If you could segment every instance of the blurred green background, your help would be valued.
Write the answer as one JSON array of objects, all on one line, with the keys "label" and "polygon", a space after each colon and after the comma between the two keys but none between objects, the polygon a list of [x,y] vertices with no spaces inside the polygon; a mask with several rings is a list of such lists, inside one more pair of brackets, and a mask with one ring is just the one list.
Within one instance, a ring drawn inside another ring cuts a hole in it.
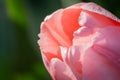
[{"label": "blurred green background", "polygon": [[40,31],[40,24],[43,20],[45,16],[50,14],[54,11],[60,8],[63,8],[82,1],[87,2],[95,2],[113,13],[118,17],[120,18],[120,4],[119,0],[0,0],[0,80],[51,80],[50,76],[49,75],[44,66],[42,61],[40,52],[39,47],[37,44],[38,36],[37,36]]}]

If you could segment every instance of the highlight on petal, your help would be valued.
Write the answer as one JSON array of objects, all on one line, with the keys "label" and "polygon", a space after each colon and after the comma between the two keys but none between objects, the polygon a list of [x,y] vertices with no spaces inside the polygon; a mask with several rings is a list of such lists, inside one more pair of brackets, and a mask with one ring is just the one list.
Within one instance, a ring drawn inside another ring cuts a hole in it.
[{"label": "highlight on petal", "polygon": [[79,25],[84,26],[91,28],[95,28],[93,27],[97,28],[98,26],[98,28],[102,26],[102,24],[100,24],[100,22],[95,18],[88,13],[87,13],[83,11],[80,13],[79,21]]},{"label": "highlight on petal", "polygon": [[[120,24],[120,20],[111,13],[108,11],[104,9],[98,5],[94,3],[89,3],[81,6],[82,10],[82,12],[81,12],[82,14],[82,15],[82,16],[79,17],[86,16],[84,15],[88,16],[87,17],[83,17],[82,20],[81,19],[81,17],[79,23],[81,21],[83,20],[85,24],[85,22],[86,20],[86,23],[92,25],[90,24],[95,24],[96,27],[96,23],[100,23],[98,24],[98,28],[99,26],[102,27],[111,26],[109,25],[114,26],[119,26]],[[83,13],[82,13],[83,12],[85,13],[83,16]],[[85,20],[83,19],[85,18]],[[93,23],[90,23],[91,22]]]},{"label": "highlight on petal", "polygon": [[68,61],[67,62],[70,67],[75,69],[77,73],[78,72],[80,74],[82,74],[82,70],[81,59],[81,55],[80,48],[78,46],[74,46],[74,47],[69,48],[67,57],[68,59]]},{"label": "highlight on petal", "polygon": [[100,6],[96,4],[91,2],[92,3],[88,3],[86,4],[81,6],[81,7],[83,10],[87,10],[91,12],[93,12],[99,14],[100,14],[107,17],[112,19],[113,20],[118,21],[116,22],[120,22],[120,19],[119,19],[111,13]]},{"label": "highlight on petal", "polygon": [[[79,56],[81,55],[79,49],[79,47],[75,46],[73,47],[68,48],[70,49],[63,48],[65,47],[60,47],[61,55],[63,59],[63,61],[68,67],[69,65],[69,67],[73,73],[77,80],[81,80],[82,78],[82,69],[81,71],[82,67],[80,59],[81,56]],[[78,55],[78,54],[79,54],[79,55]]]},{"label": "highlight on petal", "polygon": [[84,26],[75,31],[73,35],[74,35],[74,38],[79,38],[81,35],[81,37],[84,36],[88,36],[92,34],[93,33],[93,29],[91,28],[89,28]]}]

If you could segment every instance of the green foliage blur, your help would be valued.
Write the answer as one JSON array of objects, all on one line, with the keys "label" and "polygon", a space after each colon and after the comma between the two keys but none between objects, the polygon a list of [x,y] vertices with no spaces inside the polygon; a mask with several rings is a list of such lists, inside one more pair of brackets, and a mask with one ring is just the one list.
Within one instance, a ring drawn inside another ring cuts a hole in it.
[{"label": "green foliage blur", "polygon": [[40,23],[43,21],[44,17],[50,14],[54,11],[58,9],[63,8],[82,1],[87,2],[95,2],[100,5],[107,9],[113,13],[118,17],[120,18],[120,7],[119,0],[0,0],[0,80],[51,80],[51,79],[43,64],[38,44],[37,43],[38,38],[38,34],[40,31]]}]

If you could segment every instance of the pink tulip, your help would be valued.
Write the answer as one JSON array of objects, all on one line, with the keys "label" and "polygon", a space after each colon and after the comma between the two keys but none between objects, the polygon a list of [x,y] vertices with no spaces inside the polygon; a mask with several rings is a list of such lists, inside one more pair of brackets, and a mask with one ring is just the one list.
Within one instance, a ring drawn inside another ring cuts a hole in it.
[{"label": "pink tulip", "polygon": [[120,80],[120,20],[112,14],[98,5],[94,3],[80,3],[74,5],[67,8],[58,10],[51,15],[46,17],[44,21],[42,22],[41,27],[41,31],[39,35],[40,39],[38,42],[42,55],[43,60],[45,65],[53,80]]}]

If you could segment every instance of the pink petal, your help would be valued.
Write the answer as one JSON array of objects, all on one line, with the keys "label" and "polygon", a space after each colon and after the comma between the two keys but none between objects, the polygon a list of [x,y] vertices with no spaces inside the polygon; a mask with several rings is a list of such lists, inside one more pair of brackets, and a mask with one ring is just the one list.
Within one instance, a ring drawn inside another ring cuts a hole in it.
[{"label": "pink petal", "polygon": [[[105,16],[109,18],[118,22],[120,22],[120,20],[115,16],[111,13],[100,6],[96,4],[91,2],[92,3],[88,3],[81,6],[82,9],[88,11],[99,14],[103,16]],[[98,19],[99,19],[99,18],[98,17]]]},{"label": "pink petal", "polygon": [[100,27],[102,26],[98,20],[94,17],[90,15],[90,14],[83,11],[80,13],[79,21],[79,25],[84,26],[91,28],[95,28]]},{"label": "pink petal", "polygon": [[63,13],[62,17],[62,21],[63,29],[66,35],[70,37],[69,38],[72,42],[73,36],[74,31],[75,31],[79,28],[80,28],[79,24],[78,23],[78,19],[80,14],[81,8],[79,7],[80,8],[76,7],[76,4],[74,8],[74,6],[66,8]]},{"label": "pink petal", "polygon": [[[43,61],[45,65],[45,66],[53,79],[54,80],[81,80],[81,77],[79,73],[78,73],[72,68],[68,65],[67,66],[66,62],[64,62],[57,58],[53,58],[49,61],[45,55],[43,53],[42,55]],[[62,47],[62,53],[61,53],[63,57],[63,54],[65,59],[66,54],[65,56],[64,53],[67,54],[66,49],[68,48],[64,48],[64,51],[63,49]]]},{"label": "pink petal", "polygon": [[[58,17],[55,18],[52,16],[46,19],[45,20],[41,25],[41,31],[39,35],[40,39],[38,42],[39,45],[41,50],[46,56],[48,59],[49,60],[53,57],[58,56],[57,52],[59,44],[59,43],[54,37],[52,33],[55,29],[56,31],[56,27],[55,24],[52,24],[50,21],[52,20],[54,22],[54,19],[59,22],[62,10],[60,10],[55,13],[52,14],[56,16],[57,16],[56,13],[57,15],[58,13]],[[53,30],[51,29],[54,28]]]},{"label": "pink petal", "polygon": [[77,72],[78,72],[79,76],[81,76],[82,72],[81,67],[82,69],[81,60],[80,62],[81,57],[80,59],[81,55],[81,52],[80,54],[79,47],[78,46],[74,46],[74,47],[69,48],[68,52],[67,50],[66,52],[64,48],[61,48],[62,54],[61,52],[62,56],[62,57],[66,64],[67,64],[73,69]]},{"label": "pink petal", "polygon": [[73,34],[74,30],[75,30],[79,27],[81,27],[78,24],[78,20],[79,14],[81,10],[80,8],[76,7],[75,8],[74,6],[69,8],[62,10],[64,9],[59,10],[55,12],[51,15],[46,17],[45,21],[41,24],[41,33],[39,34],[40,40],[39,39],[38,43],[42,52],[47,56],[48,60],[49,60],[54,57],[56,57],[60,58],[60,54],[58,53],[59,47],[60,46],[68,47],[72,45]]},{"label": "pink petal", "polygon": [[96,51],[99,51],[97,52],[101,53],[106,56],[113,62],[118,66],[120,67],[120,60],[119,62],[120,58],[120,28],[116,27],[117,28],[113,27],[108,27],[104,28],[98,31],[95,36],[93,42],[94,45],[99,45],[95,47],[94,47]]},{"label": "pink petal", "polygon": [[[83,77],[84,80],[119,80],[120,78],[119,73],[120,75],[120,60],[119,62],[120,58],[120,43],[119,45],[120,37],[120,28],[118,27],[114,27],[114,26],[112,27],[108,26],[110,27],[103,28],[99,30],[95,33],[91,39],[92,39],[91,46],[90,48],[90,46],[83,51],[85,51],[84,53],[86,54],[82,54],[83,58],[81,60],[82,63]],[[92,46],[93,44],[93,48]]]},{"label": "pink petal", "polygon": [[99,30],[99,31],[95,33],[92,42],[93,40],[92,44],[96,44],[106,48],[113,51],[114,52],[118,53],[119,55],[120,53],[120,28],[118,27],[113,27],[115,26],[112,27],[111,26],[104,28]]},{"label": "pink petal", "polygon": [[113,50],[110,50],[104,47],[102,47],[98,45],[94,45],[93,47],[95,51],[96,51],[100,54],[104,56],[110,60],[115,66],[116,64],[116,68],[117,66],[119,70],[120,66],[120,54],[117,53],[112,51]]},{"label": "pink petal", "polygon": [[81,6],[82,10],[81,15],[79,19],[80,19],[79,22],[80,25],[89,27],[89,25],[92,26],[92,24],[94,28],[94,26],[98,27],[102,27],[111,26],[109,25],[114,26],[120,26],[120,20],[109,12],[101,7],[93,3],[89,3]]},{"label": "pink petal", "polygon": [[50,68],[52,72],[52,75],[54,76],[52,76],[54,80],[78,80],[73,73],[69,67],[63,62],[56,58],[53,58],[51,61]]},{"label": "pink petal", "polygon": [[82,65],[83,69],[82,67],[83,73],[82,72],[83,76],[83,80],[119,80],[120,78],[119,73],[120,75],[119,69],[112,63],[111,62],[108,58],[103,55],[99,54],[98,52],[93,50],[92,48],[88,48],[83,56],[85,57],[82,59]]}]

